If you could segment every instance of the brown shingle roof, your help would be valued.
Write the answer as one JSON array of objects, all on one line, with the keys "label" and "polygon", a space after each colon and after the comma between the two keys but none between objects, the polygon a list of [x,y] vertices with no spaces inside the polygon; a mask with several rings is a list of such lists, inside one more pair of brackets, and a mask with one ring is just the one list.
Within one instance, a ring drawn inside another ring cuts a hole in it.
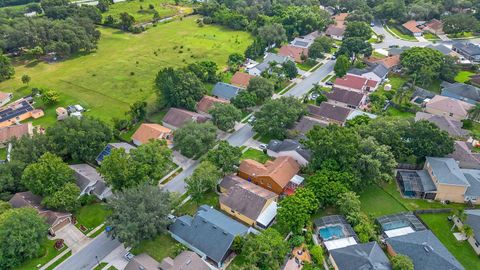
[{"label": "brown shingle roof", "polygon": [[468,110],[472,108],[474,106],[470,104],[459,100],[447,97],[438,95],[435,95],[426,105],[427,108],[431,108],[461,116],[465,116],[465,118],[468,114]]},{"label": "brown shingle roof", "polygon": [[292,178],[294,176],[299,172],[300,168],[299,164],[292,158],[288,156],[282,156],[277,158],[272,162],[267,162],[266,164],[262,164],[254,160],[247,159],[242,161],[238,169],[248,175],[258,177],[269,177],[276,183],[283,188],[287,185]]},{"label": "brown shingle roof", "polygon": [[411,20],[401,25],[404,27],[404,28],[413,33],[420,33],[423,31],[417,27],[417,22],[415,20]]},{"label": "brown shingle roof", "polygon": [[143,144],[148,143],[149,140],[153,140],[166,138],[167,135],[171,134],[171,130],[170,129],[158,124],[151,123],[149,124],[145,123],[140,125],[136,132],[132,135],[132,139],[140,142]]},{"label": "brown shingle roof", "polygon": [[220,187],[227,190],[239,183],[243,182],[245,180],[236,175],[226,175],[219,184]]},{"label": "brown shingle roof", "polygon": [[443,29],[443,22],[437,19],[432,19],[431,21],[425,24],[425,26],[435,31],[442,31]]},{"label": "brown shingle roof", "polygon": [[329,124],[328,123],[312,117],[307,116],[303,116],[300,120],[300,121],[295,124],[294,130],[300,133],[301,134],[305,134],[309,131],[315,126],[317,125],[323,127],[327,126]]},{"label": "brown shingle roof", "polygon": [[341,78],[336,78],[334,84],[336,86],[345,87],[355,89],[361,91],[363,90],[365,85],[367,85],[367,81],[370,81],[367,79],[362,77],[350,75],[351,74],[348,74]]},{"label": "brown shingle roof", "polygon": [[256,76],[254,76],[243,72],[237,71],[233,76],[231,80],[231,84],[234,85],[245,88],[247,88],[249,84],[250,79]]},{"label": "brown shingle roof", "polygon": [[20,138],[25,135],[32,135],[33,133],[33,127],[32,123],[28,123],[26,124],[14,125],[2,128],[0,128],[0,143],[5,143],[13,139],[14,138]]},{"label": "brown shingle roof", "polygon": [[345,31],[345,27],[343,26],[329,25],[326,31],[325,30],[326,35],[331,36],[343,36],[343,35]]},{"label": "brown shingle roof", "polygon": [[[209,270],[211,269],[206,262],[201,259],[197,254],[191,251],[186,250],[179,254],[174,260],[169,257],[165,258],[160,265],[160,269],[165,270]],[[156,267],[155,270],[159,270]]]},{"label": "brown shingle roof", "polygon": [[260,215],[265,207],[268,200],[269,200],[278,196],[274,193],[261,187],[247,181],[243,181],[230,188],[227,194],[221,194],[220,199],[220,203],[225,205],[233,210],[238,212],[243,215],[255,221]]},{"label": "brown shingle roof", "polygon": [[166,115],[164,116],[163,121],[165,123],[175,127],[178,128],[182,126],[188,122],[191,121],[202,123],[207,121],[209,119],[208,118],[200,114],[182,109],[176,108],[170,108]]},{"label": "brown shingle roof", "polygon": [[333,91],[326,94],[326,95],[328,99],[344,103],[353,106],[358,107],[364,99],[366,95],[360,92],[345,90],[346,89],[333,88]]},{"label": "brown shingle roof", "polygon": [[227,100],[220,99],[210,96],[204,95],[202,99],[197,103],[197,111],[200,112],[208,113],[210,109],[212,109],[216,103],[220,103],[225,104],[231,103]]},{"label": "brown shingle roof", "polygon": [[321,102],[320,106],[310,105],[309,104],[307,108],[310,114],[315,117],[325,118],[333,120],[344,123],[346,120],[351,111],[351,109],[346,108],[338,106],[336,106],[326,102]]},{"label": "brown shingle roof", "polygon": [[472,149],[468,146],[466,142],[462,141],[455,141],[454,148],[454,152],[446,156],[449,157],[453,158],[458,162],[465,162],[471,164],[475,164],[476,166],[480,166],[480,153],[476,153],[472,152]]},{"label": "brown shingle roof", "polygon": [[383,64],[381,65],[385,66],[388,69],[390,69],[399,65],[400,65],[400,55],[394,55],[384,58],[380,58],[370,57],[365,59],[366,62],[374,64],[373,63]]},{"label": "brown shingle roof", "polygon": [[302,62],[302,54],[306,56],[308,56],[308,48],[302,48],[289,45],[283,45],[279,50],[278,54],[284,56],[290,57],[294,59],[297,62]]}]

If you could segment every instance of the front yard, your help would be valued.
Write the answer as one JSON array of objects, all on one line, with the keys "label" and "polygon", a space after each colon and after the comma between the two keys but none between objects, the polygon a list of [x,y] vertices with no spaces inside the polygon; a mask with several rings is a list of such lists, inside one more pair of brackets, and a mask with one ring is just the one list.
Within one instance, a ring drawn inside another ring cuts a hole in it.
[{"label": "front yard", "polygon": [[417,39],[412,35],[406,34],[401,31],[403,30],[400,30],[402,26],[401,25],[391,24],[387,24],[387,27],[384,28],[391,34],[400,38],[401,39],[409,41],[417,41]]},{"label": "front yard", "polygon": [[198,207],[205,204],[208,205],[212,206],[218,209],[219,205],[219,195],[214,192],[210,191],[210,192],[205,193],[203,197],[197,202],[196,202],[192,200],[187,201],[185,204],[176,209],[174,213],[176,216],[189,215],[194,215],[197,211]]},{"label": "front yard", "polygon": [[454,79],[455,81],[460,83],[464,83],[470,80],[470,76],[476,74],[470,71],[460,71],[455,77]]},{"label": "front yard", "polygon": [[81,225],[82,225],[88,229],[83,233],[86,234],[104,222],[106,217],[109,212],[106,208],[104,203],[95,203],[88,205],[84,206],[78,210],[78,212],[75,216],[77,220],[77,224],[76,225],[79,229]]},{"label": "front yard", "polygon": [[448,221],[447,217],[451,214],[445,213],[440,214],[424,214],[420,215],[421,218],[426,224],[434,233],[445,246],[457,259],[465,268],[467,270],[476,270],[480,269],[480,259],[475,253],[469,243],[465,241],[457,241],[453,235],[453,231],[451,231],[452,226],[453,222]]},{"label": "front yard", "polygon": [[15,269],[16,270],[28,270],[37,269],[38,264],[39,265],[43,265],[47,263],[62,252],[62,251],[67,248],[65,246],[60,250],[55,249],[54,244],[55,244],[55,240],[47,240],[41,245],[42,252],[40,257],[33,259],[30,260],[24,263]]},{"label": "front yard", "polygon": [[263,152],[262,151],[251,148],[248,149],[248,150],[243,153],[240,159],[240,160],[251,159],[255,160],[261,163],[265,163],[267,161],[273,159]]},{"label": "front yard", "polygon": [[142,241],[139,245],[131,250],[131,253],[137,255],[142,253],[146,253],[155,259],[160,263],[164,258],[169,257],[175,257],[175,253],[178,248],[179,243],[174,240],[168,233],[161,234],[153,238],[155,239]]}]

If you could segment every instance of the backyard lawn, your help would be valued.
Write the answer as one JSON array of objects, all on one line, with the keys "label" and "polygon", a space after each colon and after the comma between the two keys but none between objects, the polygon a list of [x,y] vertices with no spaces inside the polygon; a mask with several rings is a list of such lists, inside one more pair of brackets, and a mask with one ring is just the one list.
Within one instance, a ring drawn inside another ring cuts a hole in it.
[{"label": "backyard lawn", "polygon": [[134,254],[137,255],[142,253],[146,253],[155,259],[160,263],[164,258],[169,257],[175,257],[175,252],[179,243],[174,240],[169,234],[161,234],[150,240],[144,240],[134,248],[130,251]]},{"label": "backyard lawn", "polygon": [[[61,96],[58,104],[47,108],[45,116],[34,121],[34,124],[50,125],[56,121],[55,107],[73,104],[81,104],[90,111],[86,114],[108,121],[115,117],[122,118],[132,103],[143,99],[152,104],[156,99],[154,81],[156,74],[161,68],[169,66],[182,66],[195,61],[210,60],[216,62],[220,69],[225,68],[228,56],[233,53],[243,53],[252,40],[250,34],[240,31],[233,31],[216,25],[206,25],[200,28],[196,23],[197,16],[191,16],[154,27],[138,35],[122,32],[117,29],[98,27],[102,35],[96,51],[89,54],[79,54],[68,60],[49,64],[44,62],[16,63],[16,75],[13,79],[0,83],[0,91],[13,92],[17,98],[31,93],[30,87],[45,87],[57,90]],[[22,84],[21,77],[27,73],[32,79],[28,87]]]},{"label": "backyard lawn", "polygon": [[79,227],[82,225],[88,229],[84,233],[86,234],[104,222],[107,215],[108,211],[105,207],[105,203],[95,203],[81,207],[77,214],[75,216],[77,220],[76,226]]},{"label": "backyard lawn", "polygon": [[406,208],[393,197],[387,193],[377,185],[371,185],[360,194],[360,198],[362,209],[364,212],[375,217],[408,211]]},{"label": "backyard lawn", "polygon": [[454,79],[455,81],[460,83],[464,83],[469,80],[470,80],[470,76],[475,74],[475,73],[468,71],[460,71],[455,77]]},{"label": "backyard lawn", "polygon": [[440,38],[436,35],[432,33],[428,32],[425,32],[423,35],[424,38],[428,40],[434,41],[436,40],[440,40]]},{"label": "backyard lawn", "polygon": [[258,150],[250,148],[248,150],[243,153],[240,159],[242,160],[247,159],[252,159],[257,161],[261,163],[265,163],[267,161],[272,159],[271,157],[259,150]]},{"label": "backyard lawn", "polygon": [[[113,4],[109,6],[109,10],[101,15],[105,18],[110,15],[118,21],[120,17],[120,13],[126,12],[134,17],[136,23],[142,23],[152,21],[154,13],[156,10],[161,18],[172,16],[177,13],[177,8],[174,6],[175,2],[170,0],[135,0],[133,1],[126,1]],[[148,5],[153,5],[154,9],[150,9]]]},{"label": "backyard lawn", "polygon": [[440,214],[424,214],[420,215],[421,218],[434,233],[445,246],[457,259],[465,268],[467,270],[480,270],[480,259],[475,253],[469,243],[465,241],[457,241],[453,235],[451,229],[453,224],[447,218],[449,214],[447,213]]},{"label": "backyard lawn", "polygon": [[214,192],[210,191],[210,192],[205,193],[201,199],[198,202],[191,200],[188,201],[176,210],[174,214],[177,216],[188,215],[189,215],[193,216],[197,211],[198,207],[205,204],[211,206],[212,206],[218,209],[219,207],[219,195]]},{"label": "backyard lawn", "polygon": [[41,257],[27,261],[15,269],[16,270],[28,270],[37,269],[37,265],[43,265],[45,264],[61,253],[66,247],[58,251],[54,248],[55,240],[46,240],[41,247],[43,251]]},{"label": "backyard lawn", "polygon": [[402,118],[412,118],[416,115],[410,112],[402,111],[396,108],[390,106],[386,111],[386,114],[389,116],[397,117]]}]

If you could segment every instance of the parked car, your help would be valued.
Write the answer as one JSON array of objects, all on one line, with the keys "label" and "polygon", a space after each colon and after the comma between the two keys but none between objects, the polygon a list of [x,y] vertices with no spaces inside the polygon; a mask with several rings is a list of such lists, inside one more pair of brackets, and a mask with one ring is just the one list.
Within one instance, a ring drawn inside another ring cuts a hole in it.
[{"label": "parked car", "polygon": [[262,150],[268,149],[267,148],[267,144],[260,144],[259,148]]},{"label": "parked car", "polygon": [[128,252],[124,255],[124,257],[127,261],[131,261],[134,257],[134,255],[132,253]]},{"label": "parked car", "polygon": [[256,118],[255,116],[251,116],[248,121],[248,123],[251,123],[255,122]]},{"label": "parked car", "polygon": [[372,21],[370,24],[371,27],[374,27],[375,25],[374,21],[373,23]]},{"label": "parked car", "polygon": [[334,82],[328,81],[324,84],[331,86],[335,83],[332,83]]}]

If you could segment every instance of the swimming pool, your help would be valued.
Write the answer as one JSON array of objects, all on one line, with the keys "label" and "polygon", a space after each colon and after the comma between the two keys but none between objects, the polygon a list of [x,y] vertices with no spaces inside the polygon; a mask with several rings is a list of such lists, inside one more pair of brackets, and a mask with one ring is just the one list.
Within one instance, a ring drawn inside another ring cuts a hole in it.
[{"label": "swimming pool", "polygon": [[391,221],[393,222],[384,223],[382,226],[385,232],[386,231],[402,228],[410,225],[406,222],[404,221]]},{"label": "swimming pool", "polygon": [[324,227],[319,229],[319,234],[321,238],[325,241],[342,238],[345,236],[343,228],[341,225],[333,225],[335,226],[330,226]]}]

